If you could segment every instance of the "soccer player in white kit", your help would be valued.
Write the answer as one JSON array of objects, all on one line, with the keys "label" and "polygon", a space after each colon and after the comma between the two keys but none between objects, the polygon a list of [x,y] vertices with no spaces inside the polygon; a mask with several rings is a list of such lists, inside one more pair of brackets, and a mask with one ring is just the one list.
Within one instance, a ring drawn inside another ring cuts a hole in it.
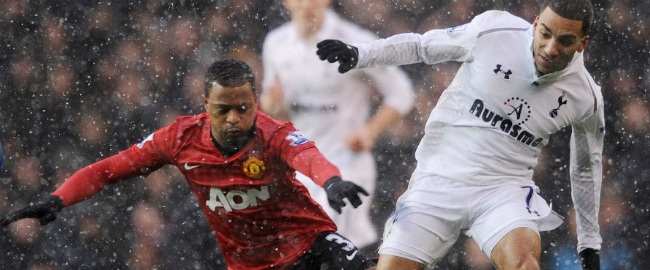
[{"label": "soccer player in white kit", "polygon": [[[270,32],[265,39],[263,46],[263,61],[264,77],[262,85],[261,106],[264,111],[276,117],[288,119],[310,139],[314,141],[321,152],[340,169],[343,178],[353,181],[371,194],[363,199],[363,204],[356,209],[351,209],[338,213],[328,206],[324,190],[302,175],[297,177],[306,186],[316,201],[320,203],[338,227],[338,232],[348,238],[359,247],[365,247],[378,241],[378,233],[371,219],[371,208],[376,182],[376,165],[371,150],[376,140],[383,131],[412,109],[414,96],[412,84],[406,74],[397,67],[389,67],[360,70],[342,75],[338,73],[336,67],[314,57],[317,42],[324,39],[335,38],[359,42],[367,42],[378,39],[374,34],[343,19],[329,8],[331,0],[284,0],[283,5],[289,12],[291,20]],[[383,98],[383,103],[375,114],[371,115],[371,100],[372,88],[376,89]]]},{"label": "soccer player in white kit", "polygon": [[562,223],[561,219],[538,193],[538,188],[532,179],[538,156],[552,134],[571,125],[570,156],[570,176],[572,197],[577,213],[578,251],[584,269],[600,269],[599,253],[601,242],[598,221],[602,175],[602,153],[604,133],[603,99],[600,90],[584,66],[583,52],[589,39],[588,32],[593,15],[593,8],[588,0],[550,0],[543,5],[540,14],[532,24],[505,11],[488,11],[477,16],[469,23],[444,30],[432,30],[423,34],[407,33],[368,43],[349,45],[339,40],[324,40],[317,45],[320,59],[339,63],[339,70],[343,73],[349,69],[423,62],[433,64],[445,61],[458,61],[463,63],[430,115],[425,128],[425,134],[416,151],[417,166],[411,177],[408,190],[399,198],[394,215],[387,221],[377,269],[420,269],[440,261],[462,233],[471,236],[499,269],[539,269],[541,249],[540,231],[554,229]]}]

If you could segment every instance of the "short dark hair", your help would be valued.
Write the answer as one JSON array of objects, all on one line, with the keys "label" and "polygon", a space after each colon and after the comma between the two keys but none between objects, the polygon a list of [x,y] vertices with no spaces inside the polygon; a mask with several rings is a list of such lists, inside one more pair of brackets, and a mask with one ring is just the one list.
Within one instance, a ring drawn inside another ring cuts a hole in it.
[{"label": "short dark hair", "polygon": [[547,7],[560,16],[564,18],[574,20],[578,20],[582,21],[582,32],[583,36],[588,35],[592,22],[594,16],[594,12],[592,4],[589,0],[547,0],[542,7],[541,10],[542,11]]},{"label": "short dark hair", "polygon": [[249,83],[254,94],[257,95],[255,84],[255,76],[251,67],[247,64],[245,62],[233,59],[225,59],[223,60],[219,60],[213,63],[207,70],[205,76],[205,97],[209,96],[213,83],[216,83],[224,87],[238,87]]}]

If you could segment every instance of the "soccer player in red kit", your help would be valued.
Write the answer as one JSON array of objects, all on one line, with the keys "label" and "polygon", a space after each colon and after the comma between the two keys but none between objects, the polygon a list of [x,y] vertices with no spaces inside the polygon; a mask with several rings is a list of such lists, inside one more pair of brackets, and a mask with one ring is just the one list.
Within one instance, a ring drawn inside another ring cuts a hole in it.
[{"label": "soccer player in red kit", "polygon": [[342,180],[338,169],[323,157],[313,142],[304,137],[291,123],[274,120],[257,109],[257,96],[253,71],[247,64],[237,60],[228,59],[215,62],[206,72],[204,101],[206,112],[195,116],[180,117],[173,123],[156,131],[141,142],[117,154],[83,168],[74,174],[46,199],[12,213],[0,220],[2,227],[20,218],[38,218],[43,225],[53,221],[62,208],[90,198],[108,184],[142,175],[146,175],[168,164],[176,166],[184,175],[215,235],[229,269],[364,269],[372,266],[372,262],[366,259],[350,241],[336,233],[336,225],[310,196],[306,188],[295,179],[295,171],[301,172],[326,189],[331,207],[340,212],[345,203],[344,197],[355,207],[361,204],[359,193],[367,195],[365,190],[351,182]]}]

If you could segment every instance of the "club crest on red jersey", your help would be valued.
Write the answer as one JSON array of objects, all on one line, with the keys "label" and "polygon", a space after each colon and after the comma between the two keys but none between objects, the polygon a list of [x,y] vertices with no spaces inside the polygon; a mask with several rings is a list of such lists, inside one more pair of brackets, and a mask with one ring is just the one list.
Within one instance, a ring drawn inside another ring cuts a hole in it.
[{"label": "club crest on red jersey", "polygon": [[256,179],[261,178],[264,174],[266,170],[265,166],[264,161],[256,157],[249,157],[243,164],[243,172],[249,177]]}]

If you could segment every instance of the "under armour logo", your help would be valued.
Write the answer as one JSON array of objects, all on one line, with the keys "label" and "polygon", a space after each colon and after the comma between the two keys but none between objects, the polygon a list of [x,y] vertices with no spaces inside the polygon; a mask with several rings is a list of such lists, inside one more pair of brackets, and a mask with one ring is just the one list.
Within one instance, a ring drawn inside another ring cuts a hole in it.
[{"label": "under armour logo", "polygon": [[501,68],[502,66],[501,64],[497,64],[496,67],[497,68],[493,70],[495,74],[499,73],[499,72],[504,74],[504,79],[509,79],[509,77],[512,73],[512,72],[509,68],[507,71],[503,71]]},{"label": "under armour logo", "polygon": [[564,91],[561,96],[558,99],[558,104],[559,104],[557,108],[553,109],[549,112],[549,116],[552,118],[555,118],[558,114],[558,112],[561,106],[567,104],[567,101],[563,99],[566,93]]}]

